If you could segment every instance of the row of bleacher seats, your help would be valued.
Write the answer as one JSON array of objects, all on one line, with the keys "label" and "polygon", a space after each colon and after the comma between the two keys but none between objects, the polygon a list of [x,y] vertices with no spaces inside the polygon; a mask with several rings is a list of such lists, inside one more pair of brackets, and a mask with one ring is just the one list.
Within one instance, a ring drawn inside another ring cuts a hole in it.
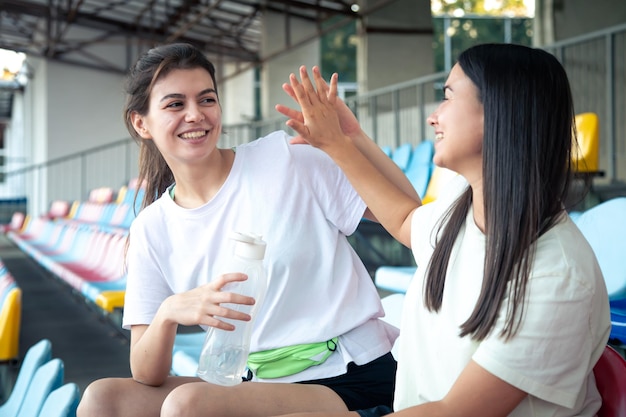
[{"label": "row of bleacher seats", "polygon": [[19,372],[14,384],[10,370],[15,363],[19,363],[19,343],[22,315],[22,292],[2,260],[0,260],[0,387],[2,393],[2,402],[0,402],[0,417],[75,417],[80,394],[78,386],[74,383],[64,383],[63,362],[59,359],[52,359],[50,342],[44,339],[29,349],[19,367]]},{"label": "row of bleacher seats", "polygon": [[103,187],[91,191],[88,200],[71,202],[56,201],[51,204],[48,212],[40,216],[31,216],[15,212],[16,220],[5,226],[5,235],[24,252],[55,276],[67,284],[78,294],[107,314],[123,308],[126,279],[123,262],[129,227],[139,208],[144,191],[143,187],[137,188],[136,180],[132,180],[115,194],[111,188]]},{"label": "row of bleacher seats", "polygon": [[21,366],[14,385],[7,400],[0,405],[0,417],[75,417],[80,395],[78,384],[64,381],[64,362],[58,358],[52,358],[52,346],[48,339],[43,339],[28,349]]}]

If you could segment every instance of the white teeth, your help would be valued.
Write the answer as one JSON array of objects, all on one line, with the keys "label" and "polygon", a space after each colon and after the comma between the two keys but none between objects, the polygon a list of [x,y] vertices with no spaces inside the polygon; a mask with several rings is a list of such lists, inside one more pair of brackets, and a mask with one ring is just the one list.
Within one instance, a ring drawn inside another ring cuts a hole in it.
[{"label": "white teeth", "polygon": [[204,131],[193,131],[195,132],[191,132],[185,133],[180,135],[181,138],[186,139],[193,139],[198,138],[203,136],[208,132]]},{"label": "white teeth", "polygon": [[435,136],[435,140],[438,141],[443,139],[443,133],[437,133]]}]

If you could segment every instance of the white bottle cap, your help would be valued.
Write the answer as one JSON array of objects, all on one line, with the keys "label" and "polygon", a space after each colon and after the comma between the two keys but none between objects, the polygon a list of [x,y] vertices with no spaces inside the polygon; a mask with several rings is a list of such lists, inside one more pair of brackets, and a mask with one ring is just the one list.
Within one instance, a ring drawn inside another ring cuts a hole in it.
[{"label": "white bottle cap", "polygon": [[234,250],[235,254],[244,258],[251,259],[262,260],[264,257],[266,246],[266,242],[263,241],[260,236],[252,233],[233,232],[230,236],[231,239],[235,240],[235,248]]}]

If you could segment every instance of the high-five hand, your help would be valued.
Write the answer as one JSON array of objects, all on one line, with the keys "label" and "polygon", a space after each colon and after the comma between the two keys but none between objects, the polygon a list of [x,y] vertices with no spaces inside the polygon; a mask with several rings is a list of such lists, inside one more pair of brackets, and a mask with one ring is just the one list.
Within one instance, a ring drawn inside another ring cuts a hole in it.
[{"label": "high-five hand", "polygon": [[300,83],[294,74],[290,74],[290,84],[284,84],[283,89],[301,106],[301,112],[281,105],[276,106],[277,110],[290,118],[286,124],[297,132],[301,140],[296,142],[305,141],[316,147],[326,148],[338,140],[347,139],[346,135],[359,133],[361,129],[356,119],[348,107],[337,96],[337,74],[332,75],[330,86],[324,81],[318,67],[313,68],[315,86],[309,77],[306,69],[303,65],[300,69]]}]

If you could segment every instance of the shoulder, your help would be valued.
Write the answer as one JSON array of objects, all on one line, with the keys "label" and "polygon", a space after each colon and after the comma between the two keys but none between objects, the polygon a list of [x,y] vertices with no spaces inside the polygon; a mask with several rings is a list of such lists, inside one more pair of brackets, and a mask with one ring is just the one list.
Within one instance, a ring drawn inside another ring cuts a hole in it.
[{"label": "shoulder", "polygon": [[560,277],[560,288],[577,293],[590,293],[603,292],[605,285],[602,273],[593,250],[578,228],[564,211],[557,224],[537,240],[535,258],[533,265],[532,279],[538,280],[544,278],[551,278]]},{"label": "shoulder", "polygon": [[144,234],[148,230],[154,229],[158,224],[165,220],[166,204],[165,198],[169,198],[164,194],[152,203],[141,210],[131,224],[130,231],[133,235]]}]

